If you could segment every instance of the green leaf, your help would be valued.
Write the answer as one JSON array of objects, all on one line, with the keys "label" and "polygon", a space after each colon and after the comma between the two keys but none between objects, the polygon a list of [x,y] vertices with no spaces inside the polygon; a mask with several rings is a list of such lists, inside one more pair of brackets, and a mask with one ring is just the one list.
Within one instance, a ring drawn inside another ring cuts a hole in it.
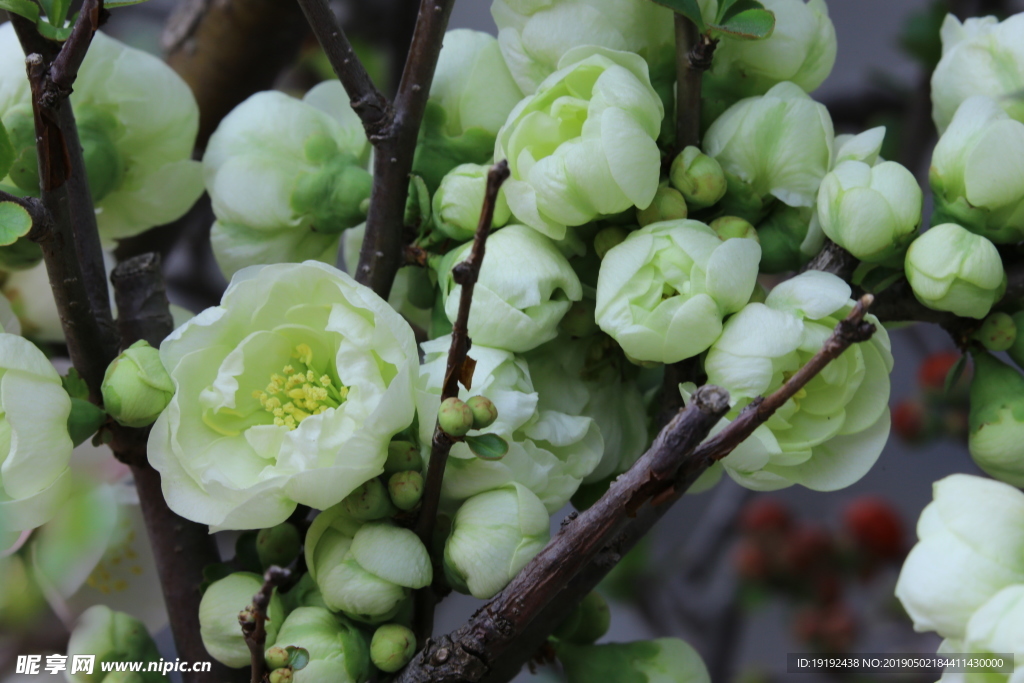
[{"label": "green leaf", "polygon": [[88,400],[88,388],[85,382],[76,369],[72,366],[66,376],[62,377],[62,385],[66,392],[74,399]]},{"label": "green leaf", "polygon": [[32,229],[32,218],[24,208],[15,202],[6,201],[0,203],[0,246],[7,246],[15,243],[21,237],[27,234]]},{"label": "green leaf", "polygon": [[492,461],[499,460],[507,454],[509,447],[506,441],[500,436],[493,434],[481,434],[483,435],[465,436],[465,442],[476,456],[484,460]]},{"label": "green leaf", "polygon": [[73,28],[73,21],[65,26],[54,26],[41,19],[37,20],[37,29],[42,36],[48,39],[61,42],[67,40],[71,33]]},{"label": "green leaf", "polygon": [[118,7],[128,6],[138,4],[139,4],[148,0],[109,0],[103,4],[105,9],[110,9]]},{"label": "green leaf", "polygon": [[77,398],[71,398],[72,408],[67,421],[67,427],[70,438],[76,447],[84,442],[97,432],[106,420],[107,416],[103,410],[88,401]]},{"label": "green leaf", "polygon": [[697,27],[699,32],[703,33],[705,30],[705,26],[697,0],[652,0],[656,3],[667,7],[691,20]]},{"label": "green leaf", "polygon": [[307,650],[296,646],[290,645],[285,648],[289,655],[288,665],[294,673],[306,667],[310,660],[310,656]]},{"label": "green leaf", "polygon": [[0,123],[0,178],[6,177],[16,158],[17,154],[1,121]]},{"label": "green leaf", "polygon": [[758,0],[724,0],[719,6],[717,15],[714,24],[719,25],[726,24],[733,17],[742,12],[753,9],[765,9],[764,5]]},{"label": "green leaf", "polygon": [[4,10],[26,18],[34,22],[39,20],[39,6],[30,0],[0,0],[0,10]]},{"label": "green leaf", "polygon": [[758,40],[770,37],[774,30],[775,24],[775,16],[771,11],[760,9],[750,9],[738,13],[722,25],[713,25],[709,27],[709,34],[721,34],[729,37],[747,40]]},{"label": "green leaf", "polygon": [[62,28],[65,23],[70,5],[70,0],[39,0],[48,23],[53,27]]},{"label": "green leaf", "polygon": [[967,362],[967,354],[963,354],[953,365],[950,369],[946,377],[944,384],[944,390],[945,394],[950,394],[954,386],[958,383],[966,368]]}]

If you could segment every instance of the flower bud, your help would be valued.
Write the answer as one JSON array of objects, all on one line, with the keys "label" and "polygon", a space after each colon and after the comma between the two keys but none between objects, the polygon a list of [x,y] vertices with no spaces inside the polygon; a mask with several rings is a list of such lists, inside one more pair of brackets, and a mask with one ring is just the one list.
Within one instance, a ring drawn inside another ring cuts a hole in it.
[{"label": "flower bud", "polygon": [[628,681],[638,683],[710,683],[709,674],[699,654],[684,641],[674,638],[662,638],[657,640],[595,645],[577,645],[561,642],[556,645],[556,652],[565,672],[568,683],[593,683],[597,681]]},{"label": "flower bud", "polygon": [[546,508],[534,493],[519,483],[513,483],[470,497],[458,510],[453,521],[451,533],[445,545],[444,556],[445,574],[454,589],[482,599],[490,598],[503,588],[545,545],[549,537],[549,517]]},{"label": "flower bud", "polygon": [[420,470],[422,467],[422,458],[417,447],[412,442],[401,440],[391,441],[388,447],[388,455],[384,467],[386,475],[398,472],[412,470]]},{"label": "flower bud", "polygon": [[[670,182],[683,196],[688,204],[695,209],[705,208],[718,202],[726,193],[727,185],[723,170],[718,161],[702,152],[698,147],[688,146],[673,159],[670,171]],[[685,214],[679,218],[686,218]]]},{"label": "flower bud", "polygon": [[594,238],[594,248],[598,258],[603,259],[608,252],[613,248],[624,241],[629,236],[629,231],[619,226],[609,226],[599,231]]},{"label": "flower bud", "polygon": [[256,547],[261,565],[265,568],[275,565],[284,567],[291,563],[298,555],[301,549],[301,539],[297,528],[291,524],[286,522],[270,528],[261,529],[257,534]]},{"label": "flower bud", "polygon": [[470,398],[466,403],[472,411],[473,417],[473,429],[483,429],[489,427],[494,423],[498,416],[497,408],[486,396],[478,395]]},{"label": "flower bud", "polygon": [[[251,654],[245,642],[239,623],[239,614],[250,607],[254,596],[262,587],[262,578],[254,573],[237,572],[211,584],[204,593],[199,607],[200,633],[204,646],[213,658],[229,667],[238,668],[250,666]],[[284,614],[280,598],[275,590],[271,598],[266,622],[267,646],[273,645]]]},{"label": "flower bud", "polygon": [[[113,611],[104,605],[94,605],[82,614],[69,640],[67,652],[69,656],[85,654],[96,656],[97,663],[91,674],[80,672],[68,677],[76,683],[100,683],[108,673],[101,669],[101,664],[119,662],[147,662],[160,660],[160,655],[153,640],[142,623],[128,614]],[[148,673],[142,677],[149,683],[166,680],[159,674]]]},{"label": "flower bud", "polygon": [[159,352],[144,340],[139,340],[121,353],[107,368],[101,388],[105,410],[119,423],[128,427],[143,427],[152,423],[169,403],[175,391],[174,383],[161,362]]},{"label": "flower bud", "polygon": [[269,669],[274,670],[286,667],[290,659],[290,654],[284,647],[274,646],[267,649],[265,653],[265,661]]},{"label": "flower bud", "polygon": [[973,354],[975,372],[970,391],[970,429],[968,443],[970,452],[976,464],[993,477],[1017,487],[1024,487],[1024,454],[1021,450],[1021,445],[1024,441],[1024,379],[1019,372],[988,353],[981,352]]},{"label": "flower bud", "polygon": [[734,216],[723,216],[712,221],[709,225],[718,235],[723,240],[742,238],[752,239],[760,243],[757,230],[749,222],[742,218]]},{"label": "flower bud", "polygon": [[419,471],[412,470],[394,473],[388,480],[388,490],[391,500],[398,509],[405,511],[413,509],[419,502],[423,494],[424,480]]},{"label": "flower bud", "polygon": [[663,186],[659,187],[651,204],[644,209],[638,209],[636,213],[637,221],[641,227],[664,220],[685,219],[687,215],[687,202],[679,191],[671,187]]},{"label": "flower bud", "polygon": [[986,317],[981,327],[974,333],[973,338],[980,342],[988,351],[1006,351],[1012,347],[1017,337],[1017,325],[1011,316],[1002,312],[995,312]]},{"label": "flower bud", "polygon": [[999,253],[994,245],[986,238],[969,232],[958,224],[946,223],[932,228],[924,233],[912,243],[906,255],[905,266],[906,275],[916,297],[923,305],[936,310],[949,311],[961,316],[984,319],[994,303],[1001,299],[1005,291],[1007,280]]},{"label": "flower bud", "polygon": [[399,624],[392,623],[383,625],[377,628],[373,635],[370,647],[370,654],[373,664],[382,671],[389,673],[396,672],[411,660],[416,651],[416,636],[409,628]]},{"label": "flower bud", "polygon": [[472,409],[465,403],[456,397],[451,397],[442,401],[438,414],[438,421],[442,430],[450,436],[458,438],[464,436],[474,427],[474,415]]},{"label": "flower bud", "polygon": [[394,511],[384,485],[378,478],[371,478],[358,487],[342,501],[341,505],[349,516],[356,520],[365,521],[380,519],[390,516]]},{"label": "flower bud", "polygon": [[294,676],[294,671],[289,667],[284,667],[278,668],[272,670],[269,675],[269,683],[292,683]]},{"label": "flower bud", "polygon": [[294,671],[289,667],[277,669],[270,675],[279,674],[282,683],[288,683],[287,672],[292,671],[292,682],[297,683],[341,683],[367,681],[370,677],[370,663],[365,639],[358,629],[345,617],[336,615],[321,607],[299,607],[290,613],[280,626],[276,644],[283,648],[291,647],[302,648],[308,653],[309,659],[305,666]]},{"label": "flower bud", "polygon": [[817,198],[817,213],[821,227],[826,236],[860,260],[871,263],[879,263],[897,260],[916,234],[921,221],[922,192],[912,173],[896,162],[888,161],[872,166],[860,161],[843,161],[824,177]]},{"label": "flower bud", "polygon": [[[442,180],[439,187],[432,200],[433,213],[436,227],[447,236],[460,241],[471,240],[474,236],[479,222],[486,191],[487,178],[490,166],[477,164],[462,164],[451,170]],[[492,229],[506,225],[511,216],[503,191],[499,190],[492,221]]]}]

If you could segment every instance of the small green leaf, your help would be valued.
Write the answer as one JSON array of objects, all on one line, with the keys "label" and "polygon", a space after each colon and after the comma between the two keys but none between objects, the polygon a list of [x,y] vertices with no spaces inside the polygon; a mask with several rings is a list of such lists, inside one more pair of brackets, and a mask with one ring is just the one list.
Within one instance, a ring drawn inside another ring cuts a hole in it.
[{"label": "small green leaf", "polygon": [[714,24],[719,25],[726,24],[732,18],[742,12],[753,9],[765,10],[764,5],[758,0],[724,0],[719,6],[717,15]]},{"label": "small green leaf", "polygon": [[0,246],[7,246],[15,243],[21,237],[27,234],[32,229],[32,218],[24,208],[15,202],[6,201],[0,203]]},{"label": "small green leaf", "polygon": [[96,433],[106,420],[107,416],[104,411],[89,401],[76,398],[71,398],[72,409],[67,420],[67,429],[74,446],[80,445]]},{"label": "small green leaf", "polygon": [[0,10],[4,10],[26,18],[34,22],[39,20],[39,6],[30,0],[0,0]]},{"label": "small green leaf", "polygon": [[70,5],[70,0],[40,0],[46,20],[51,26],[59,28],[63,27],[65,22]]},{"label": "small green leaf", "polygon": [[737,14],[724,24],[710,26],[709,31],[712,35],[721,34],[729,37],[747,40],[758,40],[770,37],[774,30],[775,24],[775,16],[771,11],[760,9],[750,9]]},{"label": "small green leaf", "polygon": [[967,362],[967,354],[963,354],[953,365],[950,369],[946,377],[944,384],[944,393],[950,394],[954,386],[958,383],[966,368]]},{"label": "small green leaf", "polygon": [[705,26],[697,0],[652,0],[656,3],[667,7],[680,14],[690,19],[697,27],[699,32],[703,33],[705,30]]},{"label": "small green leaf", "polygon": [[48,39],[61,42],[67,40],[71,33],[73,28],[73,21],[67,25],[62,27],[51,25],[41,18],[37,20],[37,29],[42,36]]},{"label": "small green leaf", "polygon": [[289,658],[287,666],[296,672],[306,667],[310,660],[310,656],[307,650],[300,647],[290,645],[285,648],[289,654]]},{"label": "small green leaf", "polygon": [[72,399],[88,400],[88,388],[85,382],[76,369],[73,366],[62,379],[62,386]]},{"label": "small green leaf", "polygon": [[0,177],[5,177],[12,166],[17,154],[1,121],[0,123]]},{"label": "small green leaf", "polygon": [[476,456],[484,460],[493,461],[499,460],[507,454],[509,447],[507,442],[500,436],[493,434],[481,434],[483,435],[469,436],[465,436],[465,442]]}]

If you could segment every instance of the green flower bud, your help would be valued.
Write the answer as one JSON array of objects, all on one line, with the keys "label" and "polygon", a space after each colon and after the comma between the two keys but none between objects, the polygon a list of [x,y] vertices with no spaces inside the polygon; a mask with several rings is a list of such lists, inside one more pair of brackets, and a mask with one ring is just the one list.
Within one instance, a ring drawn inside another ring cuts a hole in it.
[{"label": "green flower bud", "polygon": [[594,248],[598,258],[603,259],[607,252],[624,241],[630,234],[628,230],[618,226],[609,226],[599,231],[594,238]]},{"label": "green flower bud", "polygon": [[266,650],[265,655],[265,661],[268,667],[272,670],[280,669],[287,666],[290,659],[290,655],[286,649],[278,646],[273,646]]},{"label": "green flower bud", "polygon": [[[68,656],[83,654],[96,655],[97,663],[91,675],[80,672],[68,677],[76,683],[100,683],[107,674],[99,665],[104,663],[137,661],[146,662],[159,660],[160,656],[155,644],[143,624],[130,615],[113,611],[104,605],[95,605],[84,612],[74,630],[68,643]],[[148,683],[167,681],[161,674],[154,672],[143,672],[142,677]]]},{"label": "green flower bud", "polygon": [[450,397],[442,402],[438,414],[438,419],[441,429],[450,436],[457,438],[465,436],[474,426],[474,415],[472,409],[465,403],[456,397]]},{"label": "green flower bud", "polygon": [[293,669],[286,667],[283,668],[277,668],[271,671],[269,675],[269,683],[292,683],[294,675]]},{"label": "green flower bud", "polygon": [[710,683],[709,674],[699,654],[684,641],[674,638],[664,638],[655,640],[580,646],[562,642],[557,645],[556,652],[563,666],[568,683],[593,683],[597,681],[628,681],[632,683]]},{"label": "green flower bud", "polygon": [[994,245],[986,238],[969,232],[958,224],[946,223],[926,231],[911,244],[906,256],[905,271],[916,298],[924,305],[935,310],[949,311],[961,316],[983,319],[996,301],[1002,298],[1007,281],[999,253]]},{"label": "green flower bud", "polygon": [[[490,166],[477,164],[461,164],[444,176],[439,187],[433,197],[432,204],[436,227],[444,234],[454,239],[462,241],[472,239],[475,234],[480,218]],[[511,213],[505,200],[503,191],[499,191],[491,226],[495,228],[505,225],[511,217]]]},{"label": "green flower bud", "polygon": [[[277,638],[276,645],[285,649],[290,646],[305,649],[310,658],[304,667],[294,671],[289,667],[276,670],[270,675],[291,671],[293,683],[361,683],[370,679],[370,662],[364,635],[347,619],[320,607],[299,607],[289,614],[281,625]],[[287,683],[287,673],[282,673],[281,683]]]},{"label": "green flower bud", "polygon": [[[366,214],[363,202],[369,196],[372,184],[372,176],[362,167],[356,156],[350,153],[339,153],[313,171],[305,172],[296,179],[294,190],[290,198],[290,206],[296,214],[306,216],[311,222],[311,230],[324,235],[337,234],[364,221]],[[325,135],[324,140],[334,141]],[[310,152],[307,143],[307,159]]]},{"label": "green flower bud", "polygon": [[373,664],[382,671],[389,673],[397,671],[407,664],[412,658],[416,651],[416,638],[414,633],[408,628],[402,625],[393,623],[381,626],[374,633],[370,647],[370,654]]},{"label": "green flower bud", "polygon": [[385,518],[393,514],[394,510],[384,485],[378,478],[371,478],[358,487],[341,502],[341,506],[349,516],[356,520],[367,521]]},{"label": "green flower bud", "polygon": [[638,223],[641,227],[664,220],[683,219],[687,218],[687,202],[679,191],[671,187],[663,186],[658,188],[654,198],[649,206],[642,210],[638,209],[636,214]]},{"label": "green flower bud", "polygon": [[715,204],[726,194],[727,184],[723,169],[717,160],[703,153],[696,146],[688,146],[673,159],[670,171],[670,182],[683,196],[688,204],[696,209],[704,208]]},{"label": "green flower bud", "polygon": [[816,251],[816,247],[820,247],[820,240],[814,240],[810,226],[814,210],[806,207],[791,207],[784,205],[779,205],[762,221],[756,226],[762,250],[760,271],[771,274],[799,270],[813,255],[810,251]]},{"label": "green flower bud", "polygon": [[397,472],[412,470],[420,470],[422,467],[422,458],[417,447],[412,442],[401,440],[391,441],[388,447],[388,455],[384,467],[385,473],[389,474]]},{"label": "green flower bud", "polygon": [[575,609],[567,622],[561,625],[554,635],[564,641],[581,645],[593,643],[606,634],[610,626],[611,616],[607,601],[597,591],[591,591]]},{"label": "green flower bud", "polygon": [[301,539],[298,529],[293,525],[287,522],[269,528],[261,529],[257,535],[256,546],[261,565],[265,568],[275,565],[283,567],[291,563],[298,555],[301,549]]},{"label": "green flower bud", "polygon": [[[213,658],[229,667],[240,668],[250,666],[251,654],[245,642],[239,623],[240,612],[248,610],[251,605],[253,597],[262,587],[262,578],[256,574],[247,572],[237,572],[211,584],[204,593],[199,608],[200,633],[204,646]],[[271,598],[266,623],[267,638],[266,645],[274,645],[284,612],[280,597],[275,590]]]},{"label": "green flower bud", "polygon": [[473,417],[473,429],[483,429],[489,427],[497,419],[498,415],[497,409],[493,403],[486,396],[478,395],[470,398],[466,403],[472,411]]},{"label": "green flower bud", "polygon": [[736,216],[722,216],[708,224],[718,235],[723,240],[742,238],[752,239],[760,243],[758,233],[754,226],[744,219]]},{"label": "green flower bud", "polygon": [[987,317],[978,331],[972,336],[990,351],[1005,351],[1013,347],[1017,337],[1017,325],[1011,316],[1002,312],[994,312]]},{"label": "green flower bud", "polygon": [[145,340],[140,340],[121,353],[107,368],[101,388],[105,410],[119,423],[128,427],[144,427],[155,421],[174,395],[175,385],[160,359],[159,351],[150,346]]},{"label": "green flower bud", "polygon": [[970,394],[969,450],[975,462],[992,477],[1018,487],[1024,486],[1024,458],[1020,446],[1024,439],[1024,379],[1018,371],[987,353],[973,353],[974,371]]},{"label": "green flower bud", "polygon": [[394,505],[401,510],[411,510],[418,504],[422,496],[424,483],[423,476],[417,471],[411,470],[393,474],[388,481],[388,491]]}]

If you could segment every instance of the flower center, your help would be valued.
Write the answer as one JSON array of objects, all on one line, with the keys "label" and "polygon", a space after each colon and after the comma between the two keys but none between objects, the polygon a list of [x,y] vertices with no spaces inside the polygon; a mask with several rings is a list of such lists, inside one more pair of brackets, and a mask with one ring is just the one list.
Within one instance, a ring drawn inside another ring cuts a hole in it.
[{"label": "flower center", "polygon": [[272,374],[266,389],[253,391],[253,397],[258,399],[265,410],[273,415],[275,425],[283,426],[293,431],[307,417],[324,413],[329,409],[338,408],[347,398],[349,391],[348,387],[336,384],[328,374],[319,372],[312,368],[313,358],[312,349],[306,344],[299,344],[292,356],[294,361],[284,366],[281,373]]}]

